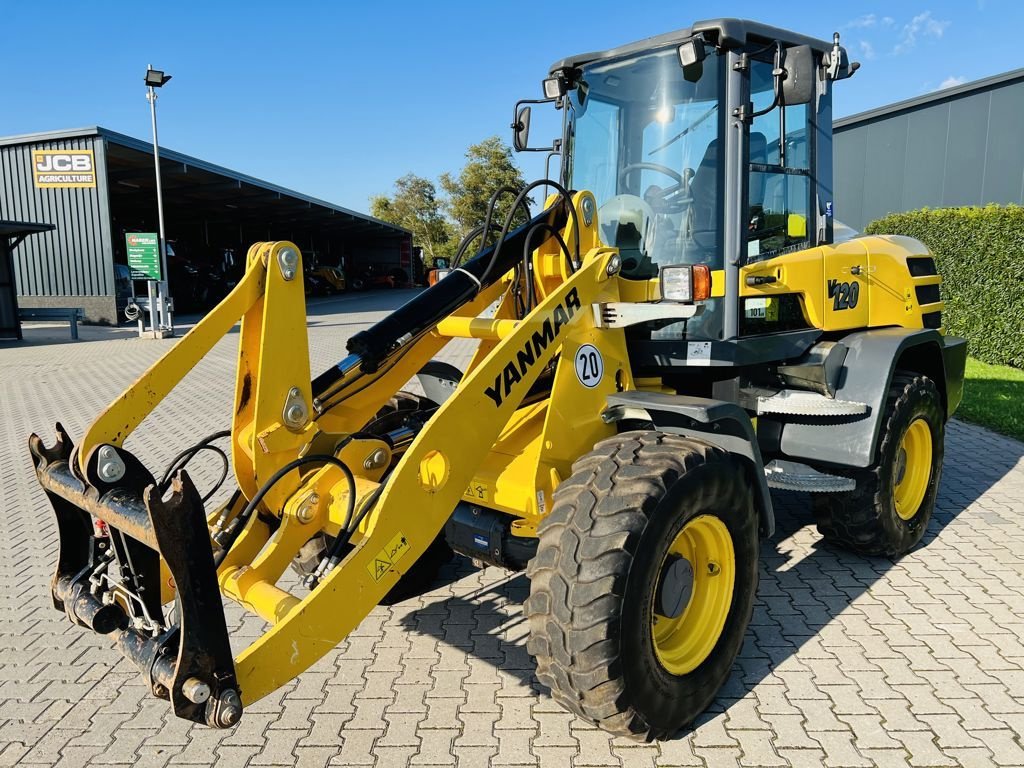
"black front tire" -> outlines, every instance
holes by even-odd
[[[826,540],[848,550],[862,555],[896,557],[906,553],[921,541],[934,509],[942,468],[944,448],[945,412],[940,391],[929,377],[897,370],[890,387],[875,461],[869,468],[844,470],[840,472],[856,481],[856,489],[847,493],[815,494],[812,503],[819,531]],[[908,429],[918,418],[926,424],[930,435],[931,451],[927,488],[920,504],[910,517],[905,519],[896,511],[895,490],[901,471],[906,471],[905,465],[901,468],[901,444]]]
[[[601,442],[574,465],[572,476],[557,488],[551,513],[540,525],[538,553],[526,569],[532,588],[525,608],[530,630],[528,649],[537,659],[537,677],[568,710],[611,733],[643,740],[667,737],[692,722],[713,700],[730,673],[749,623],[758,580],[758,528],[749,479],[738,459],[702,441],[652,431],[627,432]],[[708,514],[725,525],[733,544],[735,577],[723,627],[705,659],[687,674],[672,674],[661,662],[653,640],[654,596],[669,547],[686,524]]]

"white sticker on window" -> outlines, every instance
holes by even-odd
[[[590,344],[585,344],[578,348],[575,357],[574,366],[577,377],[581,384],[588,388],[594,388],[599,384],[603,376],[604,365],[602,355],[596,347]]]
[[[766,311],[768,302],[766,298],[747,298],[744,303],[745,317],[753,319],[762,319],[766,318]]]
[[[688,342],[687,347],[687,361],[689,365],[696,366],[710,366],[711,362],[711,342]]]

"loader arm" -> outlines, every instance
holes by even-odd
[[[75,623],[109,635],[122,653],[138,665],[153,694],[170,700],[177,716],[223,728],[238,722],[244,708],[302,672],[346,637],[418,559],[445,524],[477,468],[529,390],[569,335],[593,330],[593,304],[618,298],[616,250],[599,247],[595,222],[582,226],[576,210],[590,193],[576,193],[571,201],[555,197],[545,211],[350,342],[350,357],[311,381],[300,254],[292,243],[261,243],[250,248],[245,276],[231,294],[109,406],[89,428],[77,450],[58,424],[58,443],[50,449],[34,434],[29,442],[38,477],[55,509],[61,548],[52,588],[55,605]],[[184,469],[163,487],[124,445],[130,434],[233,325],[242,317],[231,441],[233,467],[239,491],[216,510],[207,510]],[[453,337],[488,339],[455,392],[415,434],[385,439],[358,430]],[[538,302],[521,320],[477,321],[477,316],[511,287],[510,271],[534,243]],[[268,621],[269,630],[232,660],[220,592]],[[301,546],[320,533],[334,542],[304,594],[277,585]],[[585,255],[580,265],[549,247],[548,232],[564,228],[572,214]],[[173,600],[177,609],[172,620],[162,606]]]

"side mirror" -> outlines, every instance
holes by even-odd
[[[785,49],[783,54],[782,67],[786,72],[781,84],[782,88],[780,103],[786,106],[790,106],[810,103],[815,93],[815,71],[816,67],[812,49],[806,44]]]
[[[521,152],[527,150],[530,125],[531,110],[531,106],[523,106],[516,112],[515,122],[512,126],[513,130],[513,146],[516,151]]]

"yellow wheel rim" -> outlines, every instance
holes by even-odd
[[[732,538],[725,524],[717,517],[710,515],[700,515],[684,525],[674,540],[659,571],[659,576],[670,556],[677,555],[686,559],[693,569],[693,589],[688,603],[678,618],[668,618],[652,611],[652,636],[656,655],[665,669],[675,675],[683,675],[692,671],[705,661],[715,647],[724,628],[731,605],[736,575],[735,554]]]
[[[896,466],[894,478],[894,501],[896,512],[902,520],[910,520],[917,514],[927,492],[931,471],[933,449],[931,431],[926,421],[918,417],[908,427],[901,440],[896,459]]]

